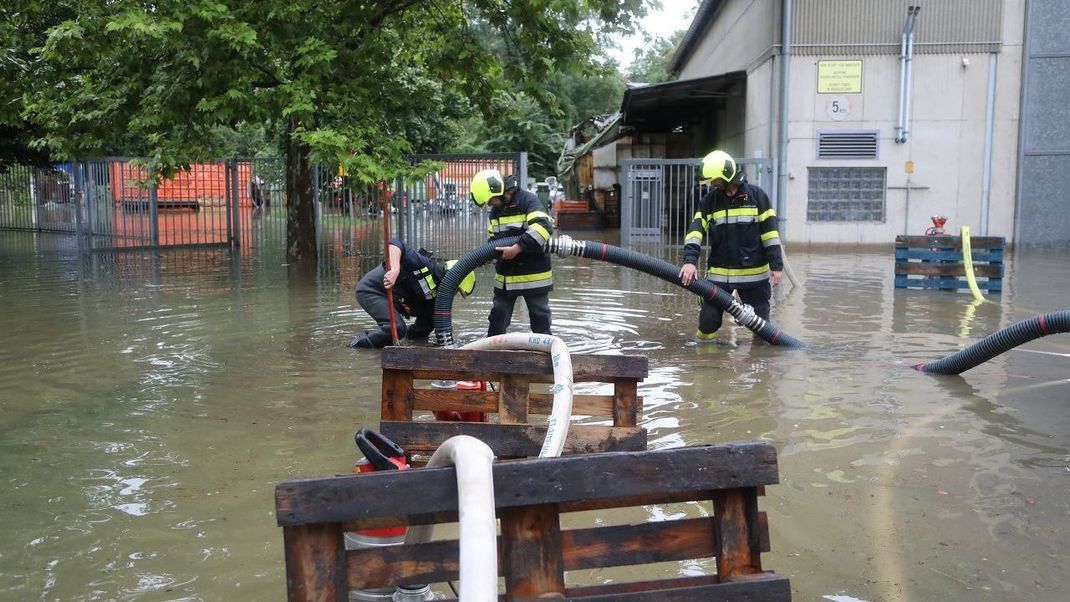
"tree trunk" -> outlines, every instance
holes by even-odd
[[[304,143],[293,136],[300,123],[297,119],[292,118],[288,120],[286,143],[286,189],[287,207],[287,240],[286,259],[292,265],[315,265],[317,257],[314,202],[312,179],[312,168],[309,162],[309,147]]]

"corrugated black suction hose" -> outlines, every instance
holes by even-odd
[[[711,300],[716,306],[732,315],[736,321],[746,327],[771,344],[792,347],[804,347],[805,343],[784,332],[771,323],[754,314],[750,308],[738,302],[733,296],[707,280],[698,278],[685,288],[680,282],[678,266],[640,253],[599,242],[573,240],[568,235],[549,240],[546,246],[547,251],[565,257],[574,256],[600,260],[639,270],[687,289],[705,299]],[[511,237],[489,242],[465,255],[446,275],[438,287],[435,306],[435,323],[436,339],[439,345],[453,345],[451,321],[453,294],[465,274],[498,255],[494,247],[509,246],[518,241],[520,237]]]
[[[960,351],[939,360],[915,365],[915,369],[928,373],[947,374],[959,374],[1011,349],[1034,339],[1053,334],[1070,332],[1070,309],[1043,314],[1021,321],[988,336]]]

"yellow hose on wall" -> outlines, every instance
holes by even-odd
[[[975,299],[983,302],[984,298],[977,284],[972,261],[972,253],[970,241],[970,230],[969,226],[961,226],[961,234],[963,261],[967,280],[971,291]]]

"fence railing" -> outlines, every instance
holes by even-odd
[[[142,163],[128,158],[104,158],[59,164],[46,168],[13,165],[0,170],[0,229],[70,233],[82,237],[80,244],[89,249],[229,246],[284,255],[287,233],[288,200],[285,193],[285,164],[282,158],[242,158],[196,163],[153,186]],[[313,171],[315,223],[318,244],[333,257],[382,254],[382,217],[386,206],[392,234],[441,257],[457,257],[487,240],[487,216],[468,201],[468,184],[477,171],[494,167],[507,174],[526,175],[526,152],[413,156],[412,162],[432,161],[435,169],[424,178],[414,181],[401,179],[375,184],[353,183],[341,169],[316,166]]]

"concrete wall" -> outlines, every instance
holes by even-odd
[[[787,230],[791,241],[831,243],[888,243],[901,233],[920,234],[931,225],[929,215],[940,214],[949,217],[948,227],[968,226],[980,236],[987,90],[989,83],[989,54],[956,55],[934,54],[914,56],[912,106],[907,143],[895,143],[898,102],[898,56],[863,56],[863,93],[837,95],[817,94],[817,63],[820,57],[795,57],[792,61],[788,159]],[[887,167],[886,220],[882,223],[806,222],[807,167],[882,166]],[[1015,189],[1020,51],[1020,41],[997,56],[996,103],[988,235],[1012,237]],[[817,160],[817,133],[821,130],[879,130],[879,158],[872,160]],[[828,111],[832,100],[847,101],[851,109],[845,119],[833,120]],[[906,174],[907,161],[914,162],[914,174]],[[907,205],[908,177],[910,186],[928,188],[910,191]]]
[[[1026,52],[1025,85],[1021,143],[1021,165],[1019,185],[1018,232],[1022,245],[1070,246],[1070,116],[1067,99],[1070,94],[1070,38],[1066,33],[1070,23],[1070,4],[1065,0],[1029,0],[1029,47]]]

